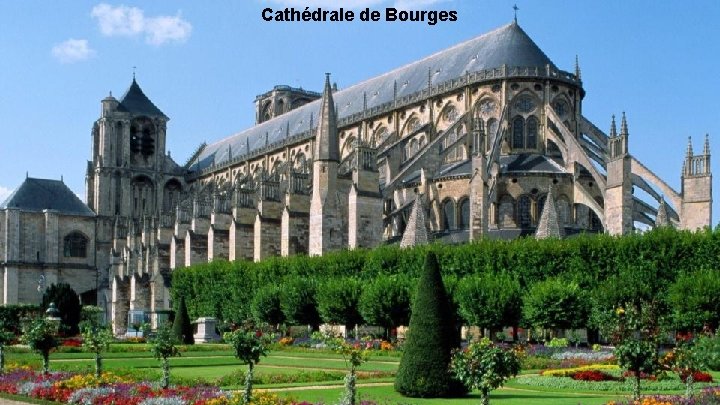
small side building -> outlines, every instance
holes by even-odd
[[[0,304],[40,304],[45,289],[55,283],[67,283],[80,295],[83,304],[97,304],[97,279],[95,235],[95,214],[61,181],[28,177],[0,206],[0,293]]]

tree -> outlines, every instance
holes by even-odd
[[[79,331],[78,325],[80,321],[81,311],[80,299],[77,293],[66,283],[58,283],[50,286],[45,292],[43,296],[42,305],[43,311],[49,307],[50,303],[54,303],[60,314],[61,322],[59,330],[69,336],[75,336]]]
[[[181,355],[176,345],[177,341],[169,322],[158,328],[155,336],[150,340],[151,346],[150,346],[152,355],[157,359],[161,361],[162,373],[163,373],[161,383],[162,388],[165,389],[169,387],[170,371],[169,358]]]
[[[173,324],[173,333],[177,341],[186,344],[194,344],[193,329],[188,313],[185,299],[182,295],[179,300],[178,309]]]
[[[715,331],[720,325],[720,302],[716,295],[720,288],[720,273],[716,270],[698,270],[693,272],[681,274],[675,282],[669,287],[668,296],[668,302],[672,310],[675,325],[680,329],[693,330],[701,330],[705,327]]]
[[[451,356],[451,352],[457,341],[452,310],[443,284],[437,259],[433,252],[429,252],[426,257],[424,270],[419,280],[413,304],[407,339],[395,381],[395,389],[403,395],[413,397],[444,397],[466,393],[466,389],[461,382],[453,378],[448,372]]]
[[[481,394],[481,405],[489,404],[489,392],[500,387],[510,378],[517,375],[521,367],[520,360],[515,352],[511,350],[505,350],[494,345],[489,339],[485,338],[468,346],[465,350],[455,352],[452,358],[450,369],[453,374],[468,387],[480,390]]]
[[[389,330],[397,327],[401,325],[407,325],[410,317],[410,282],[407,277],[400,275],[379,275],[373,280],[368,282],[364,286],[358,302],[359,309],[362,316],[367,324],[382,326],[386,332],[386,337],[389,337]]]
[[[268,284],[258,289],[253,296],[251,303],[251,309],[252,315],[256,322],[272,325],[276,328],[285,322],[285,316],[282,311],[281,304],[281,290],[279,285],[275,284]]]
[[[314,281],[299,277],[292,277],[285,281],[281,295],[281,308],[288,322],[297,325],[310,325],[314,331],[318,329],[321,320],[317,309],[316,292],[316,285]]]
[[[6,346],[13,342],[15,338],[15,334],[11,330],[5,323],[6,322],[0,319],[0,373],[4,372],[5,359],[5,355],[4,350]]]
[[[51,351],[60,345],[56,337],[58,324],[45,318],[36,318],[28,321],[24,326],[22,339],[24,343],[28,344],[31,350],[38,352],[42,356],[43,364],[43,374],[49,374],[49,356]]]
[[[254,367],[260,360],[261,356],[267,356],[268,346],[272,339],[272,335],[265,333],[260,329],[254,329],[252,322],[243,327],[230,332],[226,332],[223,337],[225,342],[230,344],[233,348],[235,352],[235,357],[239,359],[244,364],[248,364],[248,371],[245,381],[245,390],[243,396],[243,403],[246,404],[250,403],[252,398],[252,382],[254,371]]]
[[[108,350],[110,344],[113,340],[113,336],[112,332],[108,326],[102,324],[101,315],[102,317],[102,309],[95,306],[84,306],[82,309],[82,316],[83,320],[80,324],[80,328],[83,338],[83,345],[85,349],[95,354],[95,375],[99,378],[102,372],[102,352]]]
[[[361,284],[357,279],[351,278],[338,278],[328,280],[320,285],[316,293],[319,314],[324,322],[330,324],[337,324],[346,326],[346,330],[352,330],[358,324],[363,321],[358,308],[358,303],[361,292]]]
[[[482,329],[487,328],[492,332],[505,326],[515,326],[519,324],[522,312],[522,298],[520,285],[516,278],[506,273],[491,274],[486,273],[465,278],[460,281],[455,297],[458,303],[460,315],[471,325],[477,326]],[[491,337],[495,335],[491,333]]]
[[[534,284],[526,295],[523,305],[523,317],[528,324],[546,329],[573,329],[584,326],[587,322],[589,311],[588,299],[585,294],[576,283],[556,278],[551,278]]]
[[[355,405],[357,393],[356,382],[356,374],[357,368],[367,361],[372,351],[372,345],[367,342],[356,341],[355,343],[351,344],[341,337],[335,336],[328,334],[321,334],[320,338],[329,348],[342,355],[348,369],[348,373],[345,378],[345,389],[339,405]]]

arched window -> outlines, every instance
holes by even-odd
[[[533,115],[527,119],[526,128],[526,143],[525,147],[529,149],[535,149],[537,146],[538,124],[538,120]]]
[[[71,257],[82,258],[87,257],[87,248],[88,240],[82,233],[75,231],[65,236],[64,241],[64,257]]]
[[[558,215],[558,222],[562,225],[569,224],[570,220],[569,216],[570,214],[570,205],[568,201],[565,197],[560,197],[556,202],[556,207]]]
[[[498,209],[498,224],[502,227],[516,227],[515,216],[515,203],[512,197],[508,195],[505,195],[500,198]]]
[[[531,226],[532,221],[531,212],[531,199],[527,196],[521,196],[518,200],[518,222],[520,227],[527,227]]]
[[[454,202],[450,199],[448,199],[443,202],[442,208],[444,229],[447,230],[456,229],[455,222],[455,207]]]
[[[513,129],[512,146],[514,148],[524,148],[524,119],[519,116],[513,119],[513,126],[512,131]]]
[[[458,229],[469,229],[470,223],[470,204],[468,198],[464,198],[459,204],[459,212],[460,214],[458,220]]]

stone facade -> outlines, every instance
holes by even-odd
[[[524,235],[569,236],[583,232],[630,233],[638,223],[653,227],[656,222],[689,230],[710,225],[712,200],[709,145],[707,138],[701,155],[688,148],[680,192],[671,188],[630,153],[627,118],[623,115],[619,134],[613,118],[608,135],[581,114],[585,91],[577,64],[573,73],[559,69],[515,22],[491,32],[349,88],[338,90],[327,76],[322,94],[280,86],[256,99],[257,125],[213,144],[202,143],[182,167],[166,153],[168,117],[147,98],[135,80],[120,101],[111,96],[102,100],[102,112],[92,129],[92,157],[87,170],[87,204],[96,215],[89,219],[66,218],[70,222],[59,235],[88,221],[97,229],[88,235],[98,259],[86,265],[100,272],[100,288],[105,290],[116,334],[125,332],[128,309],[152,311],[170,306],[168,287],[172,269],[216,259],[257,260],[272,256],[299,254],[319,255],[332,250],[373,246],[405,240],[434,240],[457,243],[479,238],[512,238]],[[39,236],[55,223],[40,215],[26,220],[10,208],[0,211],[0,244],[5,285],[17,285],[36,276],[25,272],[13,257],[33,255],[33,237],[20,229],[33,228]],[[26,293],[4,288],[6,302],[22,301]],[[638,187],[651,197],[645,202],[632,193]]]

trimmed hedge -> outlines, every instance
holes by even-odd
[[[622,269],[651,269],[653,282],[663,287],[653,292],[660,295],[682,274],[701,269],[720,269],[720,229],[699,231],[695,233],[664,227],[646,233],[617,237],[606,235],[585,235],[563,240],[525,238],[511,241],[484,240],[460,245],[436,244],[409,249],[400,249],[395,246],[383,246],[373,250],[356,250],[331,253],[321,257],[298,256],[286,258],[273,258],[257,263],[242,261],[233,262],[219,261],[177,269],[172,274],[172,297],[177,302],[181,296],[185,297],[191,319],[201,316],[213,316],[229,322],[239,322],[252,316],[251,303],[255,291],[266,285],[279,284],[296,277],[314,281],[318,284],[332,278],[354,277],[366,282],[379,276],[399,274],[415,279],[419,276],[427,251],[437,254],[446,281],[462,279],[466,275],[504,272],[515,276],[523,289],[547,278],[560,276],[576,283],[582,289],[591,290],[609,278],[622,279],[620,274]]]

